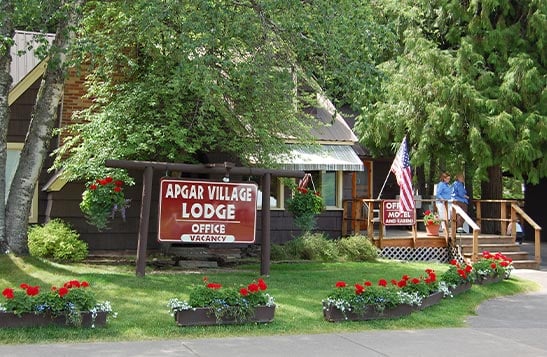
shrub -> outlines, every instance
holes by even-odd
[[[309,232],[291,241],[287,245],[287,247],[289,254],[297,258],[308,260],[333,261],[337,260],[338,255],[338,251],[335,243],[324,235],[319,233],[311,233]]]
[[[378,250],[370,240],[366,236],[358,235],[351,236],[342,238],[336,242],[339,254],[347,261],[374,261],[378,256]]]
[[[271,245],[270,255],[270,259],[274,261],[277,261],[288,260],[295,258],[289,254],[288,250],[286,245],[274,244]]]
[[[86,258],[88,254],[88,249],[87,244],[79,239],[79,234],[66,223],[59,219],[54,219],[43,225],[32,226],[29,230],[28,235],[28,241],[29,251],[32,256],[47,258],[62,262],[75,261],[80,261]]]

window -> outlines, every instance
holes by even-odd
[[[342,208],[342,179],[343,171],[316,171],[312,173],[311,171],[313,184],[310,181],[308,187],[312,189],[314,185],[316,190],[320,192],[321,196],[324,198],[326,207],[328,209]],[[288,187],[283,185],[281,189],[284,194],[285,201],[291,198],[291,193]],[[286,201],[283,207],[286,207]],[[299,183],[297,179],[295,183]]]
[[[5,198],[7,203],[7,201],[10,187],[14,177],[19,161],[20,154],[23,148],[23,143],[8,143],[7,146],[6,176],[6,181]],[[29,223],[38,223],[38,187],[36,186],[32,201],[31,210],[29,218]]]
[[[342,207],[342,171],[326,171],[321,173],[321,193],[324,198],[326,207],[329,208],[338,208]]]
[[[281,204],[282,204],[283,200],[282,195],[283,197],[283,193],[281,190],[282,184],[278,178],[272,178],[271,182],[270,191],[270,209],[282,208]],[[257,208],[261,210],[262,204],[262,190],[259,188],[257,192]]]

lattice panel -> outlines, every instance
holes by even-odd
[[[447,248],[431,247],[421,247],[417,248],[405,247],[386,247],[381,250],[380,255],[383,258],[388,259],[392,259],[408,261],[436,261],[444,263],[448,262],[450,260],[450,256],[449,252]]]

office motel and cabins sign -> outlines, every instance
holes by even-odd
[[[253,243],[255,239],[257,185],[250,183],[233,183],[198,181],[178,180],[165,178],[161,180],[159,212],[159,228],[158,241],[165,242],[212,243]]]

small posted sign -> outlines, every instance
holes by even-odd
[[[383,207],[382,218],[384,226],[404,226],[413,225],[415,222],[415,209],[408,211],[401,212],[399,208],[399,200],[383,200]]]
[[[251,243],[255,242],[257,185],[252,183],[232,183],[201,181],[182,180],[163,178],[161,181],[159,207],[159,224],[158,241],[163,242],[213,243]]]

